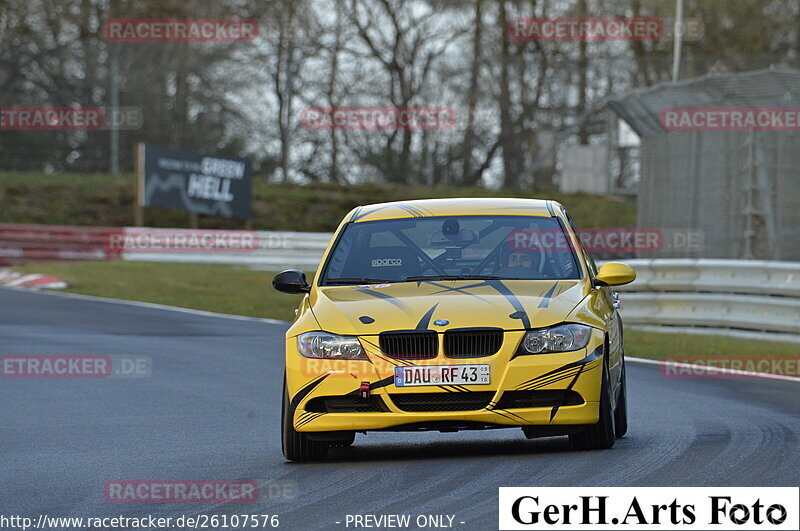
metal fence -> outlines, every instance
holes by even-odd
[[[738,74],[715,74],[678,83],[665,83],[648,89],[636,91],[610,101],[608,105],[640,135],[640,177],[637,202],[637,226],[701,230],[704,235],[704,245],[697,249],[680,249],[663,254],[667,257],[726,258],[789,260],[800,260],[800,146],[800,134],[796,131],[755,131],[735,130],[697,131],[666,131],[661,122],[661,111],[674,108],[710,109],[731,108],[800,108],[800,71],[765,70]]]

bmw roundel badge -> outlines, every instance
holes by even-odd
[[[445,319],[438,319],[434,321],[434,325],[439,326],[445,326],[449,324],[449,321]]]

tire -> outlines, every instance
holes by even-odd
[[[286,383],[284,378],[281,424],[282,451],[285,458],[290,461],[305,462],[324,459],[327,454],[330,444],[326,442],[317,441],[313,441],[309,439],[302,433],[295,431],[293,425],[294,407],[290,404]]]
[[[624,358],[623,359],[623,363],[619,395],[614,415],[615,427],[615,435],[617,439],[624,437],[627,432],[628,427],[627,408],[626,373]]]
[[[603,365],[600,404],[600,414],[599,421],[580,432],[569,436],[570,443],[574,450],[583,450],[606,449],[613,447],[616,438],[614,425],[615,415],[611,405],[611,388],[610,384],[607,363],[607,353]]]

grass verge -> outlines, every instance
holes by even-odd
[[[319,183],[312,186],[268,183],[256,178],[253,185],[253,228],[257,230],[280,230],[326,232],[333,231],[347,212],[356,206],[378,202],[425,198],[466,197],[536,197],[556,200],[564,204],[580,227],[628,227],[635,223],[635,204],[629,199],[578,194],[563,194],[553,190],[490,190],[480,187],[437,186],[433,187],[383,184],[366,184],[347,186]],[[135,181],[132,174],[116,176],[99,174],[60,174],[20,173],[0,172],[0,223],[24,223],[70,225],[129,226],[134,223]],[[188,227],[188,216],[186,212],[147,207],[144,218],[145,225],[153,227]],[[200,228],[234,229],[243,227],[243,221],[212,216],[201,216]]]
[[[677,358],[687,358],[699,356],[710,358],[752,357],[792,356],[800,359],[800,344],[780,341],[766,341],[716,335],[669,333],[636,330],[629,327],[625,329],[625,352],[627,356],[654,359],[662,359],[666,357]]]
[[[272,288],[271,281],[275,273],[227,265],[168,264],[158,263],[115,261],[91,261],[71,263],[43,263],[14,266],[13,270],[24,273],[40,273],[54,275],[67,282],[69,288],[59,291],[161,304],[224,313],[285,320],[292,320],[294,309],[299,301],[299,297],[278,292]]]

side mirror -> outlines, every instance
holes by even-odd
[[[608,262],[600,267],[595,278],[595,286],[615,286],[628,284],[632,282],[636,279],[636,274],[633,268],[623,263],[617,262]]]
[[[306,279],[306,274],[302,271],[294,269],[290,269],[277,274],[273,279],[273,287],[280,292],[295,294],[309,292],[311,288]]]

